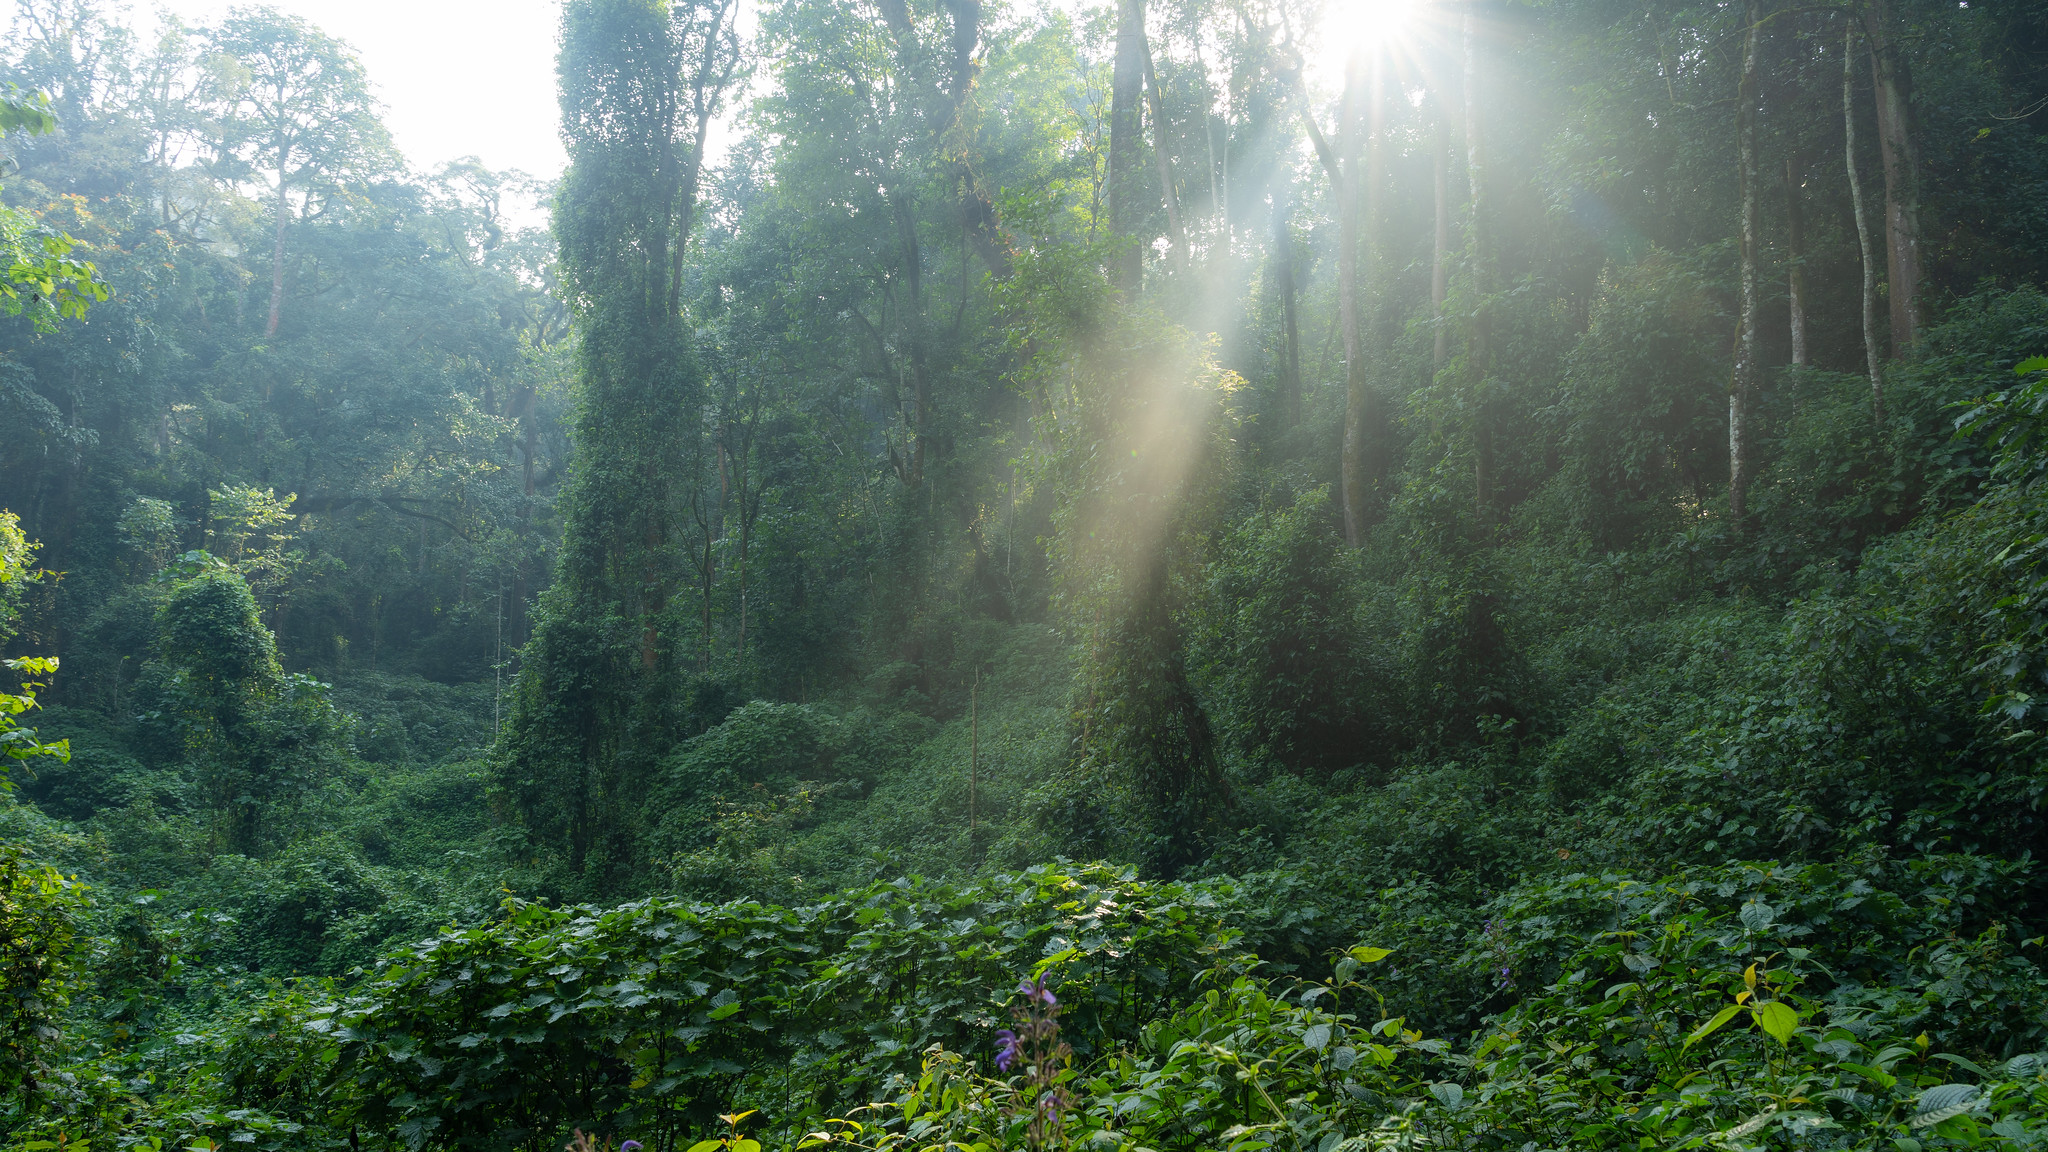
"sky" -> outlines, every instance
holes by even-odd
[[[397,145],[414,168],[427,172],[450,160],[473,155],[493,169],[517,169],[547,180],[559,175],[566,162],[559,135],[553,72],[560,0],[266,0],[269,5],[301,17],[354,47],[385,110],[385,121]],[[136,6],[138,18],[154,7],[172,12],[190,24],[215,23],[231,5],[217,0],[160,0]]]
[[[451,160],[474,156],[493,169],[517,169],[544,180],[558,176],[567,162],[559,137],[553,67],[561,0],[265,0],[271,5],[305,19],[354,47],[384,108],[385,121],[398,147],[415,169],[426,173]],[[1333,92],[1341,82],[1342,63],[1352,42],[1394,29],[1428,0],[1326,0],[1324,25],[1310,41],[1310,82]],[[142,25],[152,9],[171,12],[193,25],[216,23],[231,5],[229,0],[142,0],[134,5]],[[545,217],[538,205],[511,207],[517,224],[537,224]],[[1053,6],[1074,11],[1092,0],[1051,0]],[[722,153],[723,124],[712,140],[714,154]]]

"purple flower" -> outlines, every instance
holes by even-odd
[[[996,1062],[999,1069],[1005,1072],[1009,1071],[1019,1058],[1020,1050],[1018,1037],[1014,1031],[1005,1029],[998,1032],[998,1037]]]
[[[629,1139],[621,1143],[619,1152],[635,1152],[643,1147],[641,1142]]]
[[[1028,978],[1020,982],[1018,991],[1029,998],[1040,1002],[1049,1007],[1057,1004],[1056,998],[1045,984],[1043,975],[1034,979]]]

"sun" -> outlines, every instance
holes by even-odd
[[[1428,0],[1326,0],[1304,48],[1304,62],[1310,84],[1331,91],[1342,86],[1345,67],[1355,54],[1377,49],[1399,52],[1408,47],[1428,5]]]

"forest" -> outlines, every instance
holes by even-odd
[[[12,0],[0,52],[0,753],[0,1152],[1285,1152],[2048,1148],[2048,13],[2033,0],[562,0],[553,86],[569,165],[558,177],[405,159],[357,51],[310,21],[252,3],[199,25],[106,0]]]

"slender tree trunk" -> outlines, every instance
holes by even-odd
[[[907,193],[892,195],[891,200],[897,223],[904,267],[903,281],[907,290],[908,304],[904,311],[906,357],[910,366],[913,395],[912,445],[905,483],[907,487],[915,488],[922,485],[930,436],[930,414],[932,399],[925,335],[925,314],[923,306],[921,276],[922,254],[912,205]]]
[[[1118,0],[1117,38],[1112,77],[1108,187],[1110,224],[1119,245],[1112,267],[1112,282],[1123,292],[1135,295],[1142,283],[1143,253],[1135,238],[1141,219],[1136,176],[1140,156],[1142,83],[1143,77],[1145,0]]]
[[[970,696],[970,773],[968,803],[968,824],[970,853],[975,850],[978,833],[978,692],[980,673],[977,669]]]
[[[1203,116],[1204,141],[1207,154],[1207,169],[1212,213],[1217,220],[1227,224],[1227,189],[1219,178],[1219,168],[1215,144],[1214,126],[1209,111],[1205,108]],[[1199,39],[1197,39],[1194,52],[1197,66],[1206,72],[1206,63],[1200,52]]]
[[[700,184],[709,128],[738,63],[737,51],[726,56],[728,47],[737,47],[727,40],[727,30],[737,14],[737,4],[729,0],[721,0],[702,41],[699,60],[694,61],[686,77],[691,99],[690,117],[693,133],[679,171],[674,178],[675,228],[671,259],[668,308],[671,316],[680,314],[680,290],[684,280],[683,267]],[[679,92],[669,98],[679,105]],[[683,115],[678,105],[673,114]]]
[[[1733,370],[1729,392],[1729,489],[1731,514],[1739,530],[1747,515],[1746,499],[1749,480],[1749,407],[1757,370],[1758,285],[1757,264],[1758,219],[1756,153],[1756,111],[1758,48],[1761,23],[1760,0],[1744,0],[1745,30],[1737,111],[1740,224],[1739,320]]]
[[[1789,152],[1785,158],[1789,263],[1787,282],[1792,365],[1803,367],[1809,366],[1807,320],[1807,295],[1803,263],[1804,249],[1803,210],[1798,162]]]
[[[1861,293],[1861,325],[1868,373],[1871,385],[1873,417],[1881,423],[1884,417],[1882,356],[1877,334],[1876,271],[1870,231],[1857,158],[1853,71],[1855,30],[1852,24],[1845,33],[1842,92],[1846,168],[1859,249],[1862,274]]]
[[[275,336],[279,326],[284,289],[285,245],[289,208],[284,169],[279,168],[275,234],[273,251],[271,292],[265,337]]]
[[[1302,382],[1298,326],[1293,239],[1288,214],[1282,212],[1278,217],[1274,245],[1276,278],[1280,294],[1284,345],[1281,369],[1281,417],[1287,427],[1298,426],[1301,416]]]
[[[712,596],[715,582],[714,529],[709,519],[703,516],[701,508],[693,508],[701,528],[703,540],[703,550],[700,568],[702,577],[701,614],[701,644],[700,669],[708,672],[711,666],[713,650],[712,623]],[[698,502],[693,497],[693,506]]]
[[[1381,314],[1385,302],[1383,224],[1384,215],[1382,200],[1386,183],[1386,141],[1384,104],[1388,51],[1384,48],[1372,49],[1367,73],[1366,116],[1363,150],[1365,155],[1360,234],[1357,306],[1360,314],[1361,377],[1364,369],[1364,346],[1370,342],[1376,351],[1384,347]],[[1386,473],[1386,404],[1378,385],[1366,379],[1361,404],[1361,437],[1359,460],[1364,490],[1360,509],[1364,527],[1376,520],[1380,489]],[[1352,191],[1354,200],[1362,198],[1357,190]]]
[[[1172,256],[1178,269],[1185,271],[1189,258],[1188,243],[1179,208],[1167,135],[1167,123],[1155,68],[1148,41],[1142,38],[1143,30],[1140,26],[1147,103],[1152,123],[1152,136],[1156,165],[1163,192]]]
[[[1339,306],[1346,367],[1346,405],[1340,454],[1340,496],[1345,538],[1349,546],[1361,546],[1366,527],[1368,406],[1369,396],[1362,343],[1359,260],[1361,204],[1356,174],[1364,60],[1355,54],[1347,68],[1346,83],[1340,102],[1336,155],[1325,157],[1326,168],[1331,169],[1333,190],[1339,201]]]
[[[1450,236],[1449,169],[1449,145],[1444,123],[1449,111],[1439,102],[1438,115],[1432,144],[1434,177],[1434,233],[1431,290],[1432,316],[1435,326],[1433,356],[1433,368],[1440,371],[1448,357],[1448,328],[1444,321],[1444,307],[1447,298]]]
[[[535,460],[537,448],[537,423],[533,409],[535,398],[534,390],[529,389],[525,397],[523,414],[524,434],[522,453],[522,501],[520,509],[520,537],[523,549],[531,540],[532,505],[535,492]],[[527,568],[531,558],[523,553],[515,573],[514,600],[515,621],[514,626],[515,644],[524,644],[526,637]]]
[[[1917,342],[1920,327],[1918,289],[1921,276],[1918,230],[1917,150],[1913,137],[1910,110],[1910,76],[1893,37],[1887,0],[1872,0],[1868,11],[1870,55],[1874,77],[1879,143],[1885,181],[1885,215],[1892,346],[1893,358],[1899,358]]]
[[[1480,525],[1491,525],[1493,510],[1494,432],[1486,394],[1486,382],[1490,369],[1490,296],[1493,290],[1486,178],[1487,174],[1481,96],[1477,17],[1469,3],[1462,14],[1464,122],[1467,174],[1470,187],[1470,260],[1476,308],[1468,332],[1468,373],[1474,423],[1475,461],[1474,465],[1475,509]]]

